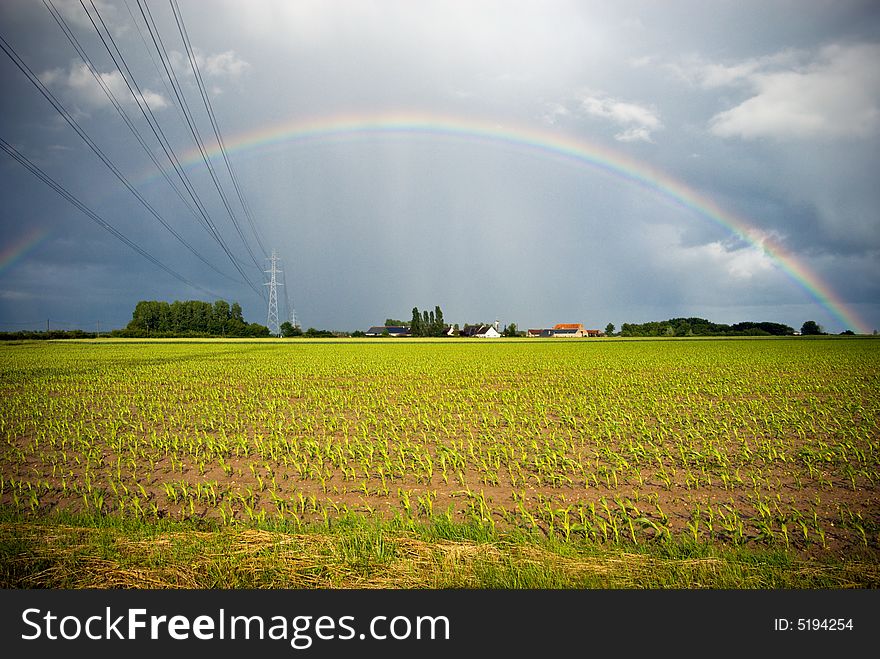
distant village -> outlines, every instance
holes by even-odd
[[[604,337],[606,332],[596,329],[586,329],[582,323],[558,323],[551,328],[529,329],[525,331],[518,331],[515,325],[507,326],[502,330],[497,320],[491,324],[466,324],[461,328],[457,325],[444,325],[440,336],[479,338],[500,338],[504,336],[572,338],[595,337]],[[409,325],[383,325],[370,327],[363,335],[367,337],[408,337],[413,336]]]

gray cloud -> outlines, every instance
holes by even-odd
[[[572,141],[685,185],[763,235],[775,237],[791,256],[815,272],[873,326],[880,326],[878,188],[878,19],[869,4],[642,2],[316,2],[180,0],[181,9],[245,198],[268,246],[280,250],[297,313],[307,326],[355,329],[439,303],[453,323],[498,319],[524,326],[570,321],[597,326],[697,314],[720,321],[773,320],[799,326],[809,316],[836,331],[838,322],[771,259],[717,222],[666,194],[596,167],[519,146],[440,132],[392,131],[287,139],[274,129],[332,116],[423,115],[452,123],[480,122]],[[19,243],[33,225],[46,229],[47,239],[0,272],[0,322],[67,314],[69,320],[125,323],[137,299],[205,297],[161,272],[103,232],[3,155],[0,250]],[[205,267],[139,206],[6,59],[0,62],[0,133],[120,230],[196,283],[242,303],[249,320],[265,321],[265,303],[258,295]],[[82,125],[183,237],[232,278],[239,277],[224,253],[173,194],[114,114],[105,111],[106,100],[40,3],[9,0],[0,4],[2,33],[76,114]],[[122,2],[99,5],[154,110],[173,101],[148,35],[142,35]],[[212,135],[168,6],[150,5],[202,134]],[[199,158],[186,170],[207,211],[251,277],[260,280]],[[167,107],[156,115],[178,154],[198,154],[178,111]],[[78,2],[65,2],[62,9],[90,54],[103,51]],[[96,56],[96,67],[121,101],[131,102],[114,63]],[[251,246],[256,246],[220,159],[216,170]]]
[[[121,105],[136,106],[136,99],[130,92],[120,71],[115,69],[108,72],[94,72],[102,82],[98,82],[92,72],[86,64],[81,61],[71,63],[67,70],[58,68],[47,70],[39,76],[41,81],[50,88],[54,87],[62,89],[66,97],[82,108],[91,110],[113,106],[112,102],[105,91],[105,87]],[[162,94],[143,87],[139,98],[155,111],[168,107],[168,101]]]
[[[248,71],[251,65],[232,50],[210,54],[205,53],[194,47],[193,52],[198,69],[203,76],[225,79],[237,79]],[[176,72],[186,76],[194,76],[188,56],[184,53],[172,49],[169,53],[170,61]]]
[[[880,71],[877,66],[880,56],[880,44],[842,45],[826,46],[806,65],[782,69],[762,63],[752,62],[731,67],[714,67],[705,74],[704,83],[713,86],[746,83],[755,94],[738,105],[715,115],[710,122],[712,132],[723,137],[815,138],[866,137],[875,136],[880,125]],[[777,65],[778,58],[770,61]]]
[[[578,95],[576,99],[568,105],[556,102],[546,104],[545,121],[551,125],[556,124],[560,117],[570,117],[596,119],[609,123],[618,131],[614,135],[615,140],[623,142],[632,142],[636,141],[653,142],[652,134],[663,127],[656,108],[640,104],[635,102],[613,97],[598,91],[587,91]]]

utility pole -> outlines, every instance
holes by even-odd
[[[286,287],[286,269],[282,274],[282,283],[285,287],[284,291],[286,308],[289,314],[289,321],[294,328],[298,328],[299,326],[296,316],[295,311],[290,299],[290,287]]]
[[[278,256],[273,248],[270,260],[271,265],[269,270],[264,271],[270,275],[270,281],[264,284],[269,287],[268,311],[267,318],[267,325],[271,334],[275,336],[280,335],[280,329],[278,317],[277,300],[277,285],[284,285],[277,281],[277,275],[283,273],[277,267]]]

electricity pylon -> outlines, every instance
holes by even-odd
[[[280,335],[280,327],[278,318],[277,299],[277,286],[284,285],[277,281],[277,275],[283,273],[277,267],[278,256],[273,248],[270,260],[271,265],[270,269],[264,272],[270,274],[270,280],[264,284],[269,287],[267,326],[271,334],[276,336]]]

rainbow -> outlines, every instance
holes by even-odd
[[[4,273],[47,238],[49,234],[48,230],[40,228],[33,228],[18,238],[18,240],[0,249],[0,274]]]
[[[644,162],[638,161],[604,146],[550,131],[521,126],[509,127],[485,121],[428,114],[386,114],[372,115],[341,115],[310,119],[296,118],[237,135],[224,142],[228,153],[269,147],[273,145],[317,142],[341,137],[411,135],[458,139],[492,145],[504,145],[561,158],[599,169],[663,196],[676,204],[721,227],[760,250],[846,328],[852,329],[858,333],[869,333],[868,325],[814,272],[790,253],[774,237],[751,226],[746,220],[719,206],[713,200]],[[194,148],[181,159],[183,165],[188,167],[200,164],[203,157]],[[222,156],[216,145],[207,152],[212,159]]]

